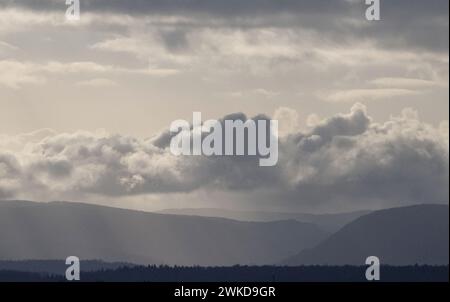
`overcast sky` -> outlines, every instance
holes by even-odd
[[[81,0],[81,20],[65,21],[66,0],[0,0],[0,199],[23,198],[34,200],[78,200],[145,209],[206,206],[210,207],[320,211],[340,211],[416,203],[448,202],[449,26],[447,0],[413,0],[381,1],[381,21],[365,20],[364,0],[305,1],[301,0],[127,0]],[[191,120],[193,111],[201,111],[204,118],[220,118],[235,112],[249,118],[260,114],[279,119],[283,137],[280,143],[280,162],[275,168],[259,168],[253,161],[231,158],[176,158],[165,147],[155,143],[175,119]]]

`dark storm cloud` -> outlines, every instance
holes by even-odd
[[[381,22],[371,22],[364,20],[366,6],[363,0],[205,0],[131,0],[127,1],[111,0],[80,0],[82,12],[87,12],[100,14],[107,13],[127,14],[133,16],[178,16],[192,18],[191,22],[187,23],[183,20],[179,21],[179,28],[175,31],[168,31],[166,41],[169,48],[180,49],[186,36],[182,33],[192,27],[218,26],[227,27],[280,27],[308,29],[319,32],[331,40],[338,42],[350,42],[355,39],[371,39],[384,48],[416,48],[437,51],[448,51],[448,20],[449,2],[445,0],[399,0],[381,1]],[[38,0],[34,1],[20,0],[2,1],[1,7],[19,7],[42,11],[61,11],[66,8],[64,0]]]
[[[121,0],[80,0],[80,4],[85,11],[98,12],[114,12],[130,14],[169,14],[173,15],[184,14],[207,14],[221,16],[252,15],[266,14],[289,12],[321,13],[341,11],[349,7],[348,1],[342,0],[320,0],[316,1],[294,0],[228,0],[132,0],[125,1]],[[65,7],[65,0],[7,0],[2,2],[2,5],[8,7],[16,6],[30,8],[38,10],[59,10]]]

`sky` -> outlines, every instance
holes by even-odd
[[[449,103],[448,0],[411,0],[381,1],[380,21],[365,20],[364,0],[307,1],[303,0],[128,0],[80,0],[81,14],[79,21],[65,20],[65,0],[0,0],[0,199],[61,200],[83,201],[146,210],[179,207],[218,207],[238,209],[326,212],[372,209],[418,203],[448,203],[448,125]],[[163,142],[171,122],[177,119],[191,120],[193,111],[200,111],[203,117],[220,119],[233,114],[245,119],[260,115],[280,120],[280,160],[276,167],[262,168],[249,158],[174,157]]]

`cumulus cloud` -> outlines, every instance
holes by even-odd
[[[299,116],[296,110],[286,107],[280,107],[274,112],[273,119],[278,120],[279,126],[279,132],[281,136],[289,134],[298,131],[299,125]]]
[[[408,110],[384,123],[377,123],[371,119],[363,105],[356,103],[348,114],[341,114],[319,121],[306,131],[294,131],[280,139],[279,162],[275,167],[260,167],[255,158],[245,156],[239,157],[174,156],[169,152],[170,132],[165,132],[147,140],[126,136],[109,134],[103,131],[93,133],[83,132],[56,134],[48,130],[20,136],[0,136],[0,198],[24,197],[34,199],[38,196],[49,199],[64,198],[84,198],[88,196],[123,196],[141,194],[162,194],[195,192],[201,190],[217,190],[225,192],[245,192],[256,195],[265,192],[276,202],[288,202],[312,205],[331,205],[342,204],[362,207],[420,203],[448,202],[449,157],[448,134],[448,122],[444,121],[438,128],[422,122],[414,111]],[[248,119],[244,114],[233,114],[223,119]],[[287,108],[277,111],[282,115],[296,116]],[[268,118],[261,115],[255,119]]]
[[[294,188],[293,191],[311,201],[322,202],[333,200],[343,202],[351,200],[356,203],[371,200],[384,205],[420,202],[448,202],[448,146],[445,141],[445,136],[439,129],[420,122],[409,110],[404,111],[400,117],[394,117],[383,125],[372,122],[365,112],[364,106],[353,107],[350,115],[343,115],[329,119],[318,125],[307,135],[301,135],[288,143],[291,156],[287,156],[293,168],[288,170],[288,178]]]

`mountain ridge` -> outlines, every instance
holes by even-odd
[[[401,265],[428,264],[435,265],[448,264],[449,223],[449,205],[437,204],[427,204],[393,208],[376,211],[361,217],[350,223],[337,232],[333,234],[313,248],[306,249],[282,262],[287,265],[342,265],[346,264],[355,265],[363,265],[367,256],[378,256],[382,264]]]
[[[80,203],[64,202],[41,203],[31,202],[11,202],[0,202],[0,259],[9,260],[40,259],[60,259],[72,255],[87,259],[99,259],[106,261],[131,262],[141,264],[198,265],[270,264],[277,263],[297,250],[315,245],[329,234],[313,224],[290,220],[270,222],[246,222],[214,217],[195,217],[153,213]]]
[[[254,211],[250,210],[235,210],[216,208],[182,208],[180,209],[166,209],[154,212],[156,213],[208,217],[219,217],[242,221],[250,221],[261,222],[265,221],[290,220],[292,219],[297,221],[314,224],[329,232],[334,232],[336,231],[346,224],[363,215],[370,213],[372,211],[364,210],[351,212],[333,213],[315,214],[311,213],[291,212],[292,213],[284,212]]]

